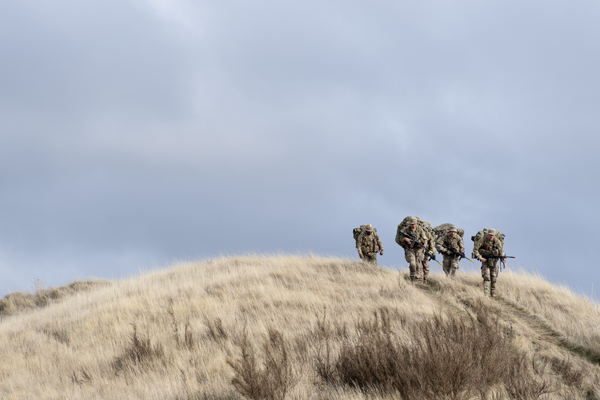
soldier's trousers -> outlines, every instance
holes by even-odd
[[[409,267],[411,280],[418,278],[419,269],[419,265],[421,264],[423,256],[423,250],[419,248],[405,248],[405,260],[409,263]]]
[[[444,255],[443,258],[443,271],[445,272],[446,276],[454,277],[457,269],[459,268],[459,257],[454,255]]]
[[[363,253],[363,257],[362,261],[366,263],[370,263],[375,265],[376,267],[377,263],[377,254],[379,253]]]
[[[482,262],[481,270],[482,272],[482,277],[485,282],[490,281],[495,284],[498,274],[498,260],[497,259],[493,260],[487,260],[486,262]]]
[[[429,272],[429,268],[430,256],[424,253],[423,259],[422,260],[420,264],[420,269],[418,272],[418,276],[425,280],[427,279]]]

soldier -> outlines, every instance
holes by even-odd
[[[405,249],[405,260],[409,263],[410,275],[410,279],[413,283],[420,277],[418,276],[419,266],[422,262],[424,250],[417,245],[412,243],[412,239],[401,233],[403,227],[401,223],[398,227],[395,242]],[[418,226],[418,221],[416,217],[410,217],[408,221],[409,226],[404,232],[416,238],[420,242],[424,244],[428,238],[423,229]]]
[[[458,229],[453,225],[451,225],[447,233],[438,238],[435,245],[437,249],[443,256],[443,270],[447,276],[454,278],[456,272],[459,267],[460,256],[454,253],[450,252],[449,247],[464,255],[465,248],[464,247],[464,243],[461,237],[458,233]]]
[[[383,255],[384,250],[379,235],[375,231],[372,225],[368,224],[363,232],[358,236],[357,243],[357,247],[360,258],[365,262],[371,263],[377,266],[377,253]]]
[[[484,294],[495,298],[496,296],[495,292],[498,273],[498,258],[491,258],[487,259],[483,257],[481,253],[489,253],[496,256],[503,256],[503,248],[502,244],[498,238],[496,238],[496,231],[493,229],[489,229],[486,236],[485,235],[475,243],[473,251],[474,256],[482,262],[482,267],[481,265],[484,289]]]
[[[428,250],[432,252],[434,256],[436,251],[435,244],[435,234],[429,222],[425,221],[421,221],[423,225],[423,229],[427,235],[427,241],[423,243],[425,244]],[[430,255],[424,252],[423,258],[419,266],[418,276],[420,276],[423,283],[427,283],[428,276],[429,272],[429,267]]]

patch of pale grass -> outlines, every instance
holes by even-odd
[[[215,259],[200,263],[182,263],[70,297],[39,310],[6,318],[0,326],[1,396],[13,398],[118,398],[161,399],[200,393],[231,394],[232,372],[225,361],[237,353],[232,340],[211,339],[206,325],[217,321],[232,338],[246,328],[250,337],[259,342],[269,327],[276,327],[291,343],[310,329],[320,315],[334,316],[337,323],[352,325],[358,320],[369,318],[378,309],[387,308],[408,319],[424,318],[435,313],[436,303],[390,270],[335,258],[288,256],[247,256]],[[153,346],[162,346],[164,355],[143,365],[132,364],[127,368],[115,368],[115,361],[124,355],[132,343],[133,323],[137,328],[137,334]],[[294,390],[301,392],[314,384],[308,371]],[[186,326],[195,345],[190,349],[183,346]]]
[[[261,346],[270,328],[280,331],[290,348],[299,382],[288,392],[288,398],[364,399],[366,394],[346,387],[330,387],[319,383],[314,370],[314,355],[320,350],[314,338],[331,334],[332,355],[339,354],[344,335],[363,321],[371,321],[376,312],[392,316],[396,327],[407,321],[416,323],[448,309],[467,315],[478,300],[492,308],[500,306],[482,296],[481,277],[476,273],[459,273],[456,280],[449,280],[441,273],[431,273],[431,291],[409,284],[406,270],[399,272],[338,258],[291,256],[286,255],[268,256],[249,255],[239,257],[219,258],[202,262],[182,262],[166,268],[75,293],[43,307],[5,317],[0,324],[0,398],[21,399],[167,399],[180,400],[241,398],[230,382],[235,374],[227,362],[240,358],[239,342],[245,331],[260,357]],[[597,348],[598,310],[595,304],[533,276],[502,272],[498,284],[499,294],[544,320],[574,341]],[[523,332],[523,346],[528,345]]]
[[[524,271],[515,272],[511,271],[502,271],[501,276],[500,293],[506,299],[517,304],[528,312],[537,316],[562,335],[569,343],[585,347],[600,355],[600,306],[590,299],[581,297],[575,294],[567,286],[551,284],[538,275],[530,274]]]

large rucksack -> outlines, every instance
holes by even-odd
[[[418,222],[418,226],[427,231],[429,231],[430,228],[431,230],[431,225],[429,222],[422,220],[418,217],[414,217],[416,218]],[[409,227],[408,220],[412,217],[407,215],[399,225],[400,229],[405,230]]]
[[[434,236],[435,241],[435,233],[434,233],[430,223],[427,221],[422,220],[418,217],[414,217],[417,219],[417,224],[420,228],[426,232],[428,236]],[[406,216],[399,225],[396,236],[396,243],[403,247],[402,240],[399,236],[399,230],[402,230],[406,232],[409,226],[408,220],[412,217],[410,216]]]
[[[360,235],[366,228],[368,224],[364,224],[357,228],[354,228],[353,231],[353,236],[356,244]],[[374,228],[374,232],[377,233],[377,230],[378,229]]]
[[[446,234],[449,230],[453,224],[449,223],[445,223],[443,224],[436,226],[438,227],[433,228],[433,230],[436,236],[436,238],[440,237]],[[457,232],[460,236],[462,239],[464,236],[464,229],[457,228]]]
[[[487,235],[490,230],[493,230],[490,228],[485,228],[481,231],[477,232],[477,234],[471,237],[471,240],[475,243],[482,239]],[[498,230],[494,230],[498,233],[494,236],[500,240],[502,247],[503,247],[505,239],[505,234],[500,233]],[[473,252],[471,257],[476,258],[474,253]]]
[[[487,235],[491,228],[485,228],[481,231],[477,232],[477,234],[476,235],[471,237],[471,240],[475,243],[480,240],[486,235]],[[500,233],[499,231],[495,230],[498,233],[494,236],[499,239],[502,245],[504,245],[505,238],[505,234]]]

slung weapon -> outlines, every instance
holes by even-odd
[[[426,253],[431,257],[429,258],[435,261],[440,265],[442,265],[442,263],[437,260],[435,255],[432,251],[428,250],[426,246],[424,244],[417,240],[416,236],[413,235],[402,230],[399,230],[400,233],[411,240],[410,247],[410,248],[414,248],[415,244],[424,249]]]
[[[461,259],[464,258],[470,261],[471,263],[474,260],[467,258],[464,252],[459,252],[458,250],[451,246],[448,246],[447,248],[449,252],[450,252],[455,255],[460,257]]]

